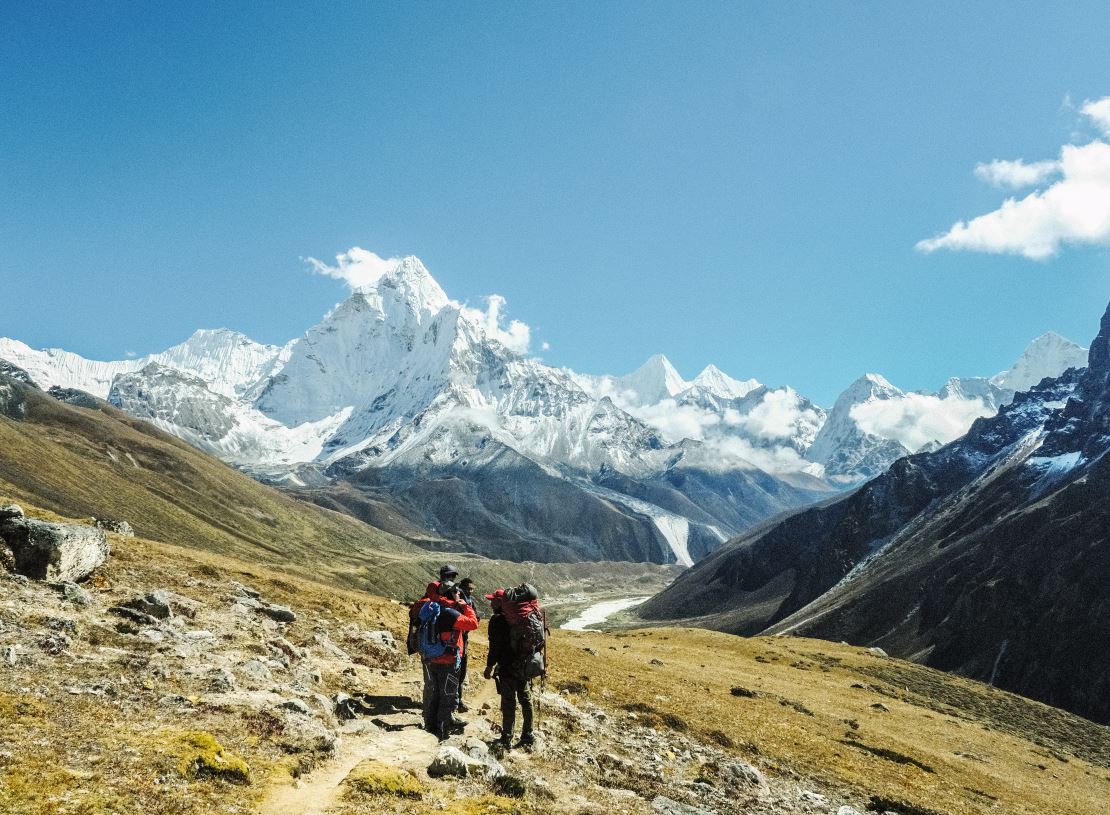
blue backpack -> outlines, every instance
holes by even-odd
[[[441,639],[437,626],[441,611],[441,605],[434,601],[430,601],[421,608],[418,616],[419,624],[417,631],[417,640],[419,651],[424,659],[428,660],[452,654],[458,656],[455,646]]]

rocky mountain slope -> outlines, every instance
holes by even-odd
[[[14,340],[0,339],[0,357],[42,387],[85,391],[262,479],[307,493],[319,504],[352,512],[420,545],[446,540],[458,548],[500,558],[569,561],[606,559],[691,564],[751,525],[872,477],[909,452],[945,442],[962,432],[975,416],[992,414],[1013,395],[1008,383],[1061,372],[1080,349],[1053,334],[1034,343],[1012,371],[990,380],[953,380],[938,394],[904,393],[874,374],[851,386],[828,413],[792,389],[733,379],[711,365],[687,383],[661,354],[627,377],[588,376],[551,367],[513,351],[494,318],[450,300],[419,260],[410,256],[356,290],[310,331],[282,347],[262,345],[228,330],[202,331],[165,352],[134,360],[98,363],[61,350],[35,351]]]
[[[0,811],[27,815],[208,815],[212,813],[279,815],[455,812],[488,815],[579,815],[584,812],[642,812],[663,815],[719,815],[739,811],[769,815],[892,813],[896,815],[1102,814],[1110,778],[1110,730],[996,689],[848,646],[787,637],[744,639],[710,632],[662,630],[610,634],[555,631],[550,644],[551,673],[539,699],[538,749],[500,754],[491,748],[499,718],[491,685],[471,674],[469,727],[443,745],[419,729],[420,668],[396,647],[407,620],[403,605],[216,553],[108,533],[113,552],[81,583],[48,584],[0,569]],[[470,638],[479,665],[484,657],[484,627]],[[73,523],[27,505],[28,516]]]
[[[1104,577],[1110,564],[1110,458],[1110,310],[1090,350],[1089,365],[1021,392],[994,417],[977,420],[966,436],[936,451],[901,459],[886,472],[848,496],[743,534],[638,610],[648,620],[700,616],[699,623],[737,633],[786,632],[880,646],[890,652],[995,684],[1105,722],[1110,720],[1110,664],[1102,644],[1110,640],[1110,591]]]

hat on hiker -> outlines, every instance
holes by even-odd
[[[439,575],[441,579],[446,579],[450,576],[457,577],[459,573],[457,568],[449,563],[441,567],[439,571]]]
[[[496,589],[493,593],[485,595],[485,599],[490,600],[496,600],[503,599],[506,593],[504,589]]]

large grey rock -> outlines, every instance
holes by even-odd
[[[469,774],[469,766],[472,759],[457,748],[452,746],[442,746],[427,770],[430,777],[453,777],[466,778]]]
[[[450,776],[463,778],[472,777],[491,779],[505,775],[505,769],[489,752],[488,748],[477,739],[468,739],[463,749],[448,745],[441,746],[438,753],[429,766],[427,771],[430,777],[443,777]]]
[[[70,581],[67,581],[56,585],[55,587],[62,595],[65,601],[77,606],[86,607],[92,605],[93,601],[92,595],[82,587]]]
[[[334,747],[338,736],[312,715],[307,715],[278,707],[282,720],[282,731],[277,740],[279,745],[288,752],[330,752]]]
[[[103,531],[94,527],[70,524],[51,523],[9,514],[0,520],[0,536],[11,551],[15,572],[34,579],[53,582],[75,582],[83,579],[104,562],[110,553],[110,547]]]
[[[170,593],[163,589],[158,589],[140,597],[124,602],[122,606],[151,616],[158,619],[169,619],[172,615]]]
[[[760,790],[768,788],[765,776],[755,767],[745,761],[733,761],[722,766],[721,771],[722,777],[729,786],[738,789],[755,789]]]
[[[96,519],[96,526],[101,529],[129,538],[133,538],[135,534],[131,525],[126,520],[106,519]]]

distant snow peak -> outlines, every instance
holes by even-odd
[[[628,392],[632,394],[636,403],[643,405],[655,404],[665,399],[675,397],[689,386],[664,354],[656,354],[648,358],[635,372],[616,378],[616,383],[620,392]]]
[[[1054,332],[1050,331],[1033,340],[1012,368],[991,378],[991,382],[1000,387],[1015,391],[1027,390],[1037,384],[1046,377],[1055,377],[1068,368],[1086,368],[1088,350]]]
[[[757,379],[750,379],[742,381],[731,378],[714,365],[710,364],[696,376],[691,385],[703,388],[712,393],[724,399],[733,399],[743,397],[762,386]]]

